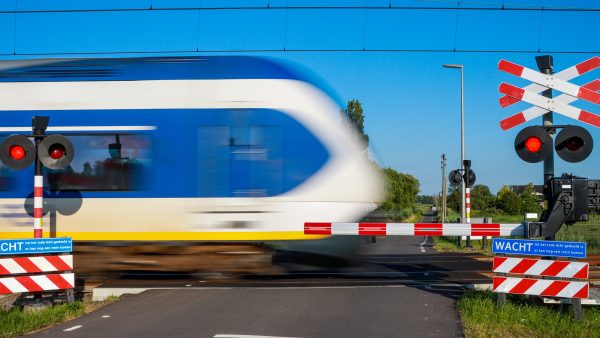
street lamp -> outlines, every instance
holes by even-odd
[[[464,161],[465,157],[464,134],[464,66],[457,64],[443,64],[443,67],[448,68],[460,69],[461,73],[461,168],[463,169],[463,173],[465,172]],[[465,183],[463,179],[461,186],[462,203],[461,214],[461,223],[464,223],[466,218],[465,212],[466,208],[465,193]]]

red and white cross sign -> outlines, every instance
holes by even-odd
[[[549,110],[600,128],[600,116],[569,105],[578,99],[582,99],[600,105],[600,80],[595,80],[583,86],[578,86],[567,81],[600,67],[600,57],[596,56],[553,75],[544,74],[502,59],[497,67],[501,70],[534,82],[522,89],[502,82],[499,91],[506,95],[499,100],[501,107],[507,107],[517,102],[522,101],[530,103],[535,106],[500,121],[501,129],[506,130],[549,112]],[[555,89],[565,93],[551,99],[537,94],[549,88]]]

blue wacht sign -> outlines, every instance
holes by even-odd
[[[40,238],[20,239],[0,240],[0,255],[12,255],[31,254],[54,253],[72,252],[72,238],[68,237],[63,237],[61,238]]]
[[[557,241],[535,240],[526,240],[512,239],[494,238],[492,244],[492,249],[493,253],[502,254],[524,255],[547,256],[577,258],[586,258],[586,242],[569,242]]]

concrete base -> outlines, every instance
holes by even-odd
[[[138,294],[150,289],[151,288],[100,288],[98,287],[93,289],[92,294],[92,301],[103,301],[112,296],[119,297],[124,294]]]
[[[21,303],[23,307],[23,312],[35,312],[43,310],[49,308],[51,308],[53,305],[52,301],[48,300],[28,300]]]

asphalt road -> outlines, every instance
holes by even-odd
[[[403,281],[390,285],[383,283],[366,283],[362,285],[341,285],[333,283],[329,286],[297,286],[223,287],[195,287],[146,291],[137,295],[126,295],[116,302],[85,316],[33,335],[35,337],[129,337],[133,336],[156,337],[303,337],[461,337],[462,333],[458,314],[455,308],[456,300],[461,292],[460,287],[452,283],[437,282],[436,283]],[[425,237],[385,237],[363,246],[363,255],[381,260],[409,257],[414,261],[430,256],[432,252]]]
[[[243,335],[290,337],[452,337],[461,336],[460,322],[454,307],[456,297],[460,291],[457,287],[435,286],[419,288],[399,285],[378,287],[272,288],[232,288],[165,290],[152,290],[136,295],[129,295],[118,301],[86,316],[38,333],[33,337],[217,337],[227,335]]]

